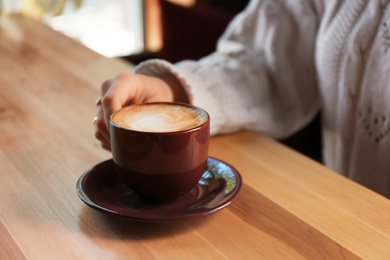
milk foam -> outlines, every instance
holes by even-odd
[[[185,106],[162,104],[150,104],[148,105],[130,106],[115,114],[112,119],[114,123],[123,127],[146,132],[166,132],[179,131],[196,127],[206,121],[207,116],[202,110],[194,109]]]

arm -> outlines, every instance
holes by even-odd
[[[157,75],[161,73],[169,73],[177,77],[188,94],[190,102],[207,110],[210,114],[212,123],[211,128],[212,134],[232,132],[242,129],[257,129],[275,137],[286,137],[310,121],[318,110],[319,104],[314,57],[316,35],[319,19],[314,3],[310,1],[284,1],[264,0],[251,2],[246,10],[234,19],[219,42],[217,51],[209,56],[197,61],[184,61],[174,65],[158,60],[149,61],[136,68],[136,73],[148,75]]]

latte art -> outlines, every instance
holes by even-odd
[[[186,114],[180,113],[174,114],[170,114],[162,112],[156,114],[147,112],[141,113],[134,115],[133,120],[127,121],[126,122],[130,128],[139,130],[144,131],[163,131],[161,132],[170,131],[176,131],[184,129],[193,128],[199,124],[191,118],[187,118]]]
[[[169,132],[180,131],[193,128],[199,126],[207,120],[207,114],[198,109],[175,104],[142,104],[144,105],[130,106],[125,108],[115,113],[111,118],[114,123],[122,127],[139,131],[148,132]]]

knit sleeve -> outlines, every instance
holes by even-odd
[[[278,1],[274,0],[256,0],[250,2],[247,8],[233,20],[219,41],[216,52],[197,61],[186,60],[173,65],[163,60],[152,60],[142,63],[134,69],[136,73],[151,75],[159,75],[170,72],[178,78],[187,92],[193,104],[203,108],[209,112],[211,119],[211,134],[228,133],[245,129],[262,131],[271,136],[278,138],[285,137],[293,133],[309,122],[318,110],[319,106],[319,99],[314,58],[315,41],[318,24],[318,17],[311,1],[303,0]]]

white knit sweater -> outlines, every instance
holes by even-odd
[[[184,61],[174,65],[161,60],[146,61],[135,69],[136,73],[155,75],[171,73],[178,77],[187,91],[193,104],[205,108],[212,118],[211,134],[232,132],[244,129],[255,129],[277,138],[289,136],[305,126],[321,108],[325,163],[330,168],[390,198],[390,15],[390,0],[255,0],[250,2],[246,10],[234,19],[218,43],[216,52],[198,61]]]

